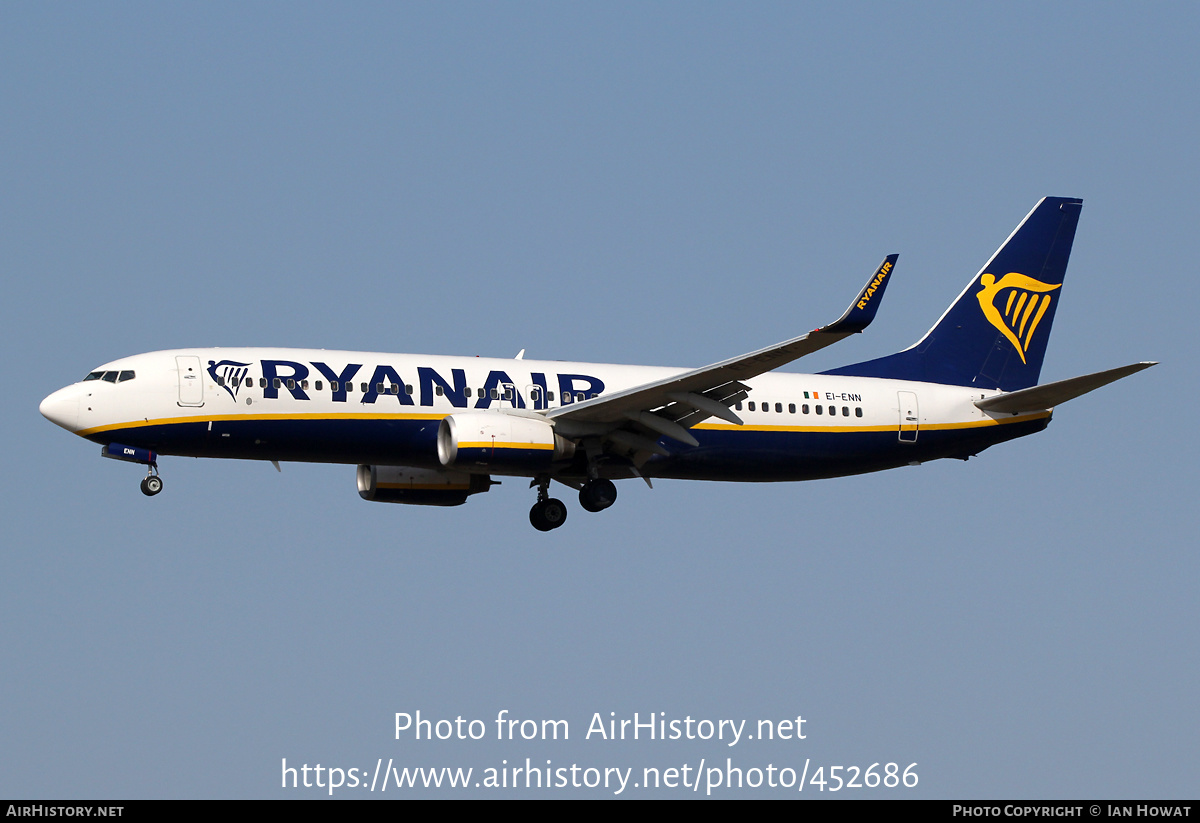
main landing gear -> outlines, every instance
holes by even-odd
[[[143,494],[147,496],[154,496],[161,492],[163,487],[163,482],[161,478],[158,474],[156,465],[151,465],[150,471],[146,477],[141,481],[140,487]]]
[[[530,511],[530,521],[535,529],[545,532],[559,527],[565,522],[567,515],[566,505],[562,501],[549,497],[548,489],[550,480],[549,476],[542,476],[535,479],[532,484],[538,486],[538,500]]]
[[[559,527],[565,522],[567,515],[566,505],[560,500],[549,497],[549,490],[550,477],[541,476],[532,481],[531,486],[538,487],[538,500],[530,511],[530,523],[540,531],[550,531]],[[580,505],[588,512],[601,512],[614,504],[617,496],[616,485],[610,480],[602,478],[593,478],[584,483],[579,492]]]
[[[579,492],[580,505],[586,510],[593,513],[602,511],[614,504],[617,496],[617,489],[613,481],[603,478],[595,478],[586,482]]]

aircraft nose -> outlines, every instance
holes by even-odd
[[[59,426],[70,431],[74,431],[78,428],[79,408],[79,394],[76,386],[70,386],[52,393],[43,400],[39,407],[40,413],[49,420]]]

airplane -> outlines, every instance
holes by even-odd
[[[874,320],[898,258],[889,254],[838,320],[795,338],[697,369],[525,360],[524,350],[513,359],[263,348],[182,349],[141,354],[106,363],[42,400],[39,411],[52,422],[101,446],[103,456],[147,466],[141,489],[149,497],[162,491],[159,455],[262,460],[356,464],[357,489],[366,501],[454,507],[498,483],[493,476],[529,478],[538,491],[529,522],[541,532],[562,527],[569,510],[549,493],[552,480],[577,490],[581,507],[590,512],[604,511],[617,500],[615,480],[668,478],[728,481],[794,481],[859,474],[946,458],[968,459],[995,444],[1044,430],[1057,405],[1156,364],[1144,362],[1037,386],[1082,204],[1081,199],[1048,197],[1039,201],[928,332],[914,344],[898,353],[810,375],[775,372],[777,368],[862,331]]]

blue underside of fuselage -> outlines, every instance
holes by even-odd
[[[1046,417],[1002,425],[920,431],[915,442],[900,442],[897,431],[830,431],[692,430],[700,445],[693,448],[665,438],[658,442],[672,454],[652,458],[641,470],[650,477],[757,482],[805,480],[868,472],[946,457],[965,458],[995,444],[1040,431],[1049,423]],[[153,450],[160,455],[353,464],[397,465],[439,469],[436,440],[440,420],[297,420],[206,421],[136,426],[91,434],[87,438],[101,444],[118,443]],[[566,464],[553,468],[554,474],[573,475],[583,467]],[[616,468],[611,476],[624,478],[629,472]]]

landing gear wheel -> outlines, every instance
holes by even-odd
[[[140,482],[141,492],[147,496],[152,496],[156,495],[162,491],[163,485],[161,478],[157,475],[149,475]]]
[[[562,525],[567,517],[567,508],[560,500],[549,498],[535,504],[530,511],[530,521],[534,528],[543,532],[552,530]]]
[[[589,512],[598,512],[606,509],[615,503],[617,492],[615,484],[610,480],[601,478],[588,481],[579,492],[580,505]]]

